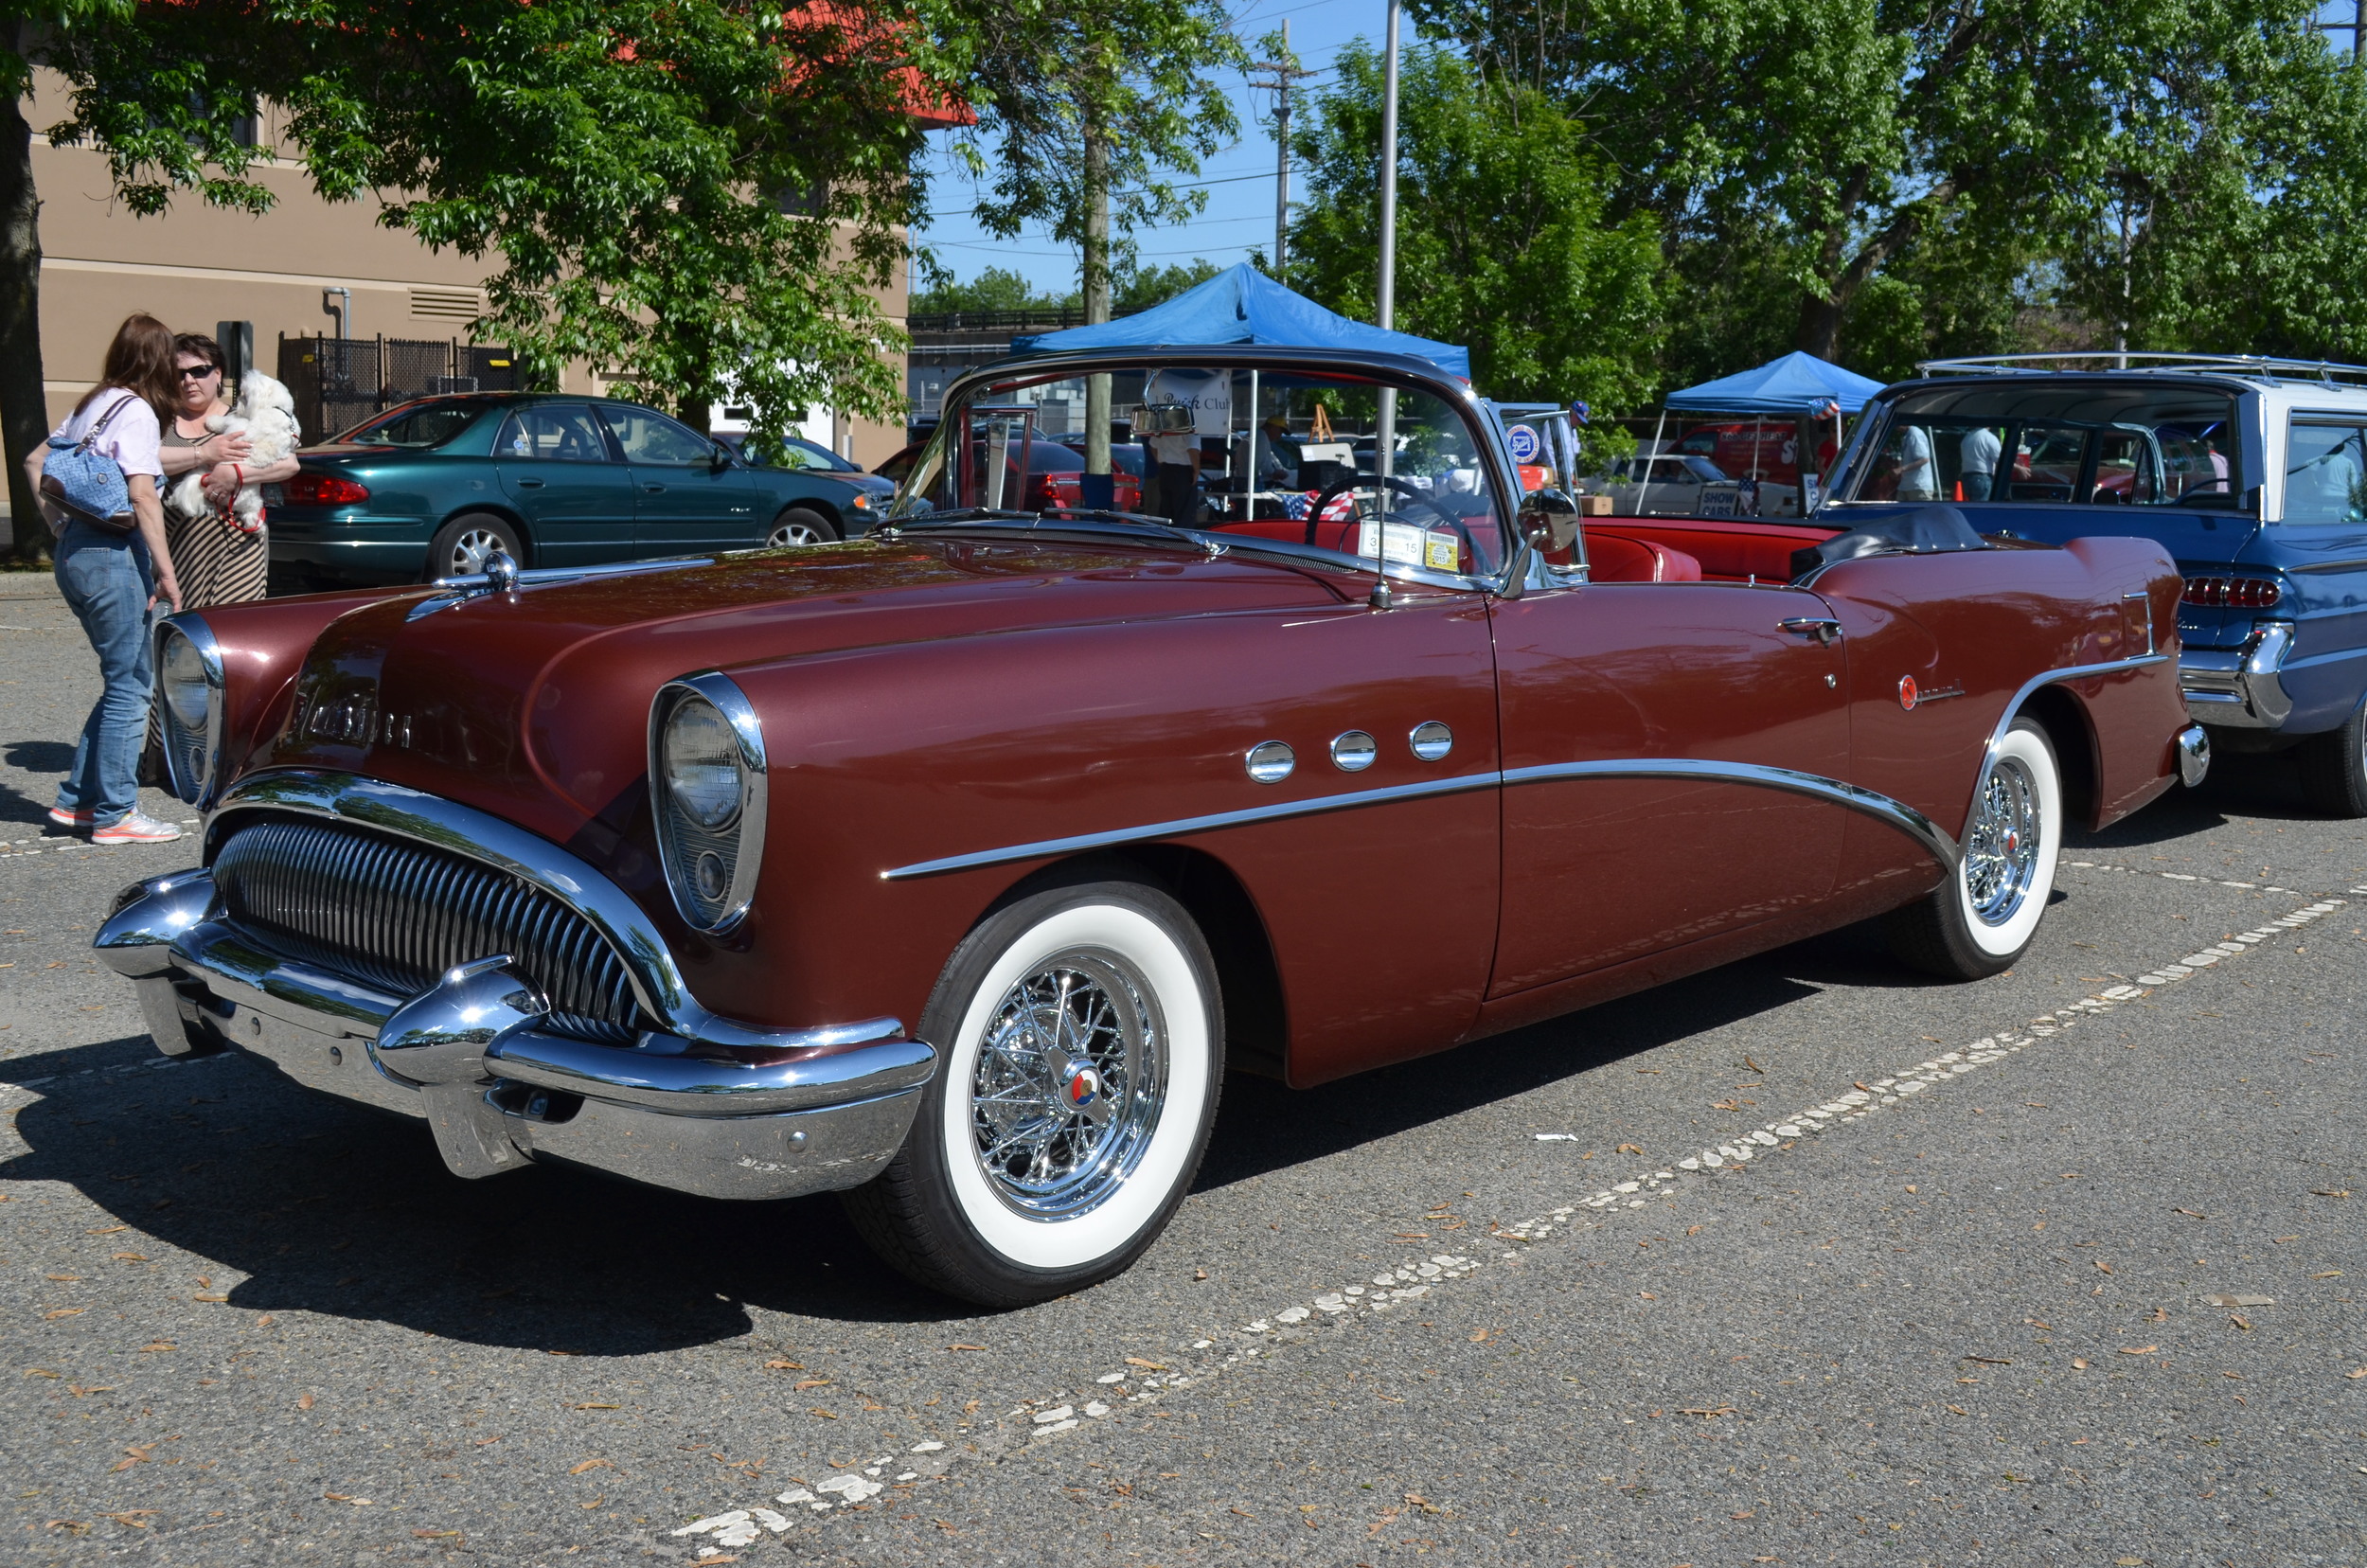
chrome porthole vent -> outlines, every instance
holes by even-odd
[[[1452,730],[1443,722],[1430,721],[1417,725],[1409,735],[1409,743],[1414,754],[1420,760],[1430,762],[1442,760],[1450,753],[1453,743]]]
[[[1295,768],[1295,755],[1291,747],[1282,741],[1271,740],[1255,745],[1246,754],[1245,765],[1250,777],[1260,784],[1276,784],[1287,778]]]
[[[1373,737],[1363,731],[1352,730],[1336,737],[1330,745],[1330,756],[1336,766],[1345,772],[1361,772],[1372,766],[1377,757],[1378,748]]]

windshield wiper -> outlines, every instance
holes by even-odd
[[[967,508],[928,513],[913,520],[894,519],[889,526],[899,530],[998,524],[1031,531],[1071,531],[1093,534],[1116,533],[1146,535],[1181,543],[1213,558],[1225,552],[1229,542],[1205,533],[1180,527],[1166,520],[1115,509],[1066,508],[1032,512]]]

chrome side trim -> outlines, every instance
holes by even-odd
[[[2358,570],[2367,570],[2367,559],[2352,559],[2285,566],[2274,569],[2291,575],[2326,574]]]
[[[1350,810],[1400,800],[1533,782],[1591,777],[1660,777],[1755,785],[1823,799],[1877,818],[1912,836],[1946,866],[1953,867],[1958,850],[1953,841],[1912,807],[1872,791],[1821,775],[1757,765],[1688,758],[1637,758],[1551,764],[1343,793],[974,852],[894,868],[881,873],[882,881],[900,881],[1277,820]]]
[[[346,773],[303,769],[253,774],[231,788],[207,822],[207,861],[245,811],[273,811],[343,821],[476,859],[550,894],[589,921],[621,956],[637,1000],[650,1015],[687,1041],[731,1048],[798,1050],[892,1039],[902,1034],[902,1024],[889,1017],[809,1029],[784,1029],[746,1024],[712,1013],[693,998],[664,937],[645,912],[604,875],[559,846],[491,814],[426,793]]]
[[[1990,736],[1967,806],[1966,831],[1968,836],[1973,817],[1973,806],[1997,761],[2003,740],[2029,698],[2041,687],[2065,682],[2123,673],[2170,662],[2171,655],[2159,651],[2088,666],[2068,667],[2034,676],[2019,687],[2005,706]]]
[[[1768,766],[1691,758],[1638,758],[1541,765],[1506,771],[1502,776],[1506,785],[1566,779],[1628,777],[1677,779],[1756,786],[1813,798],[1867,815],[1912,837],[1946,869],[1954,869],[1961,853],[1958,844],[1915,808],[1874,791],[1822,775]]]
[[[1488,773],[1347,793],[1007,846],[921,862],[881,871],[881,881],[902,881],[1129,844],[1151,841],[1281,819],[1320,814],[1402,800],[1495,788],[1502,778],[1498,773]]]
[[[736,683],[712,668],[668,681],[653,697],[649,714],[647,744],[648,784],[663,871],[677,912],[691,928],[716,936],[736,929],[751,905],[762,860],[768,808],[767,760],[760,717]],[[711,919],[703,919],[683,889],[694,867],[676,863],[680,852],[665,818],[673,809],[667,797],[662,754],[665,725],[685,697],[698,697],[718,710],[731,726],[739,746],[740,796],[738,813],[733,819],[733,864],[731,880],[721,913]]]

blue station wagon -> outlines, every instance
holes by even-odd
[[[473,574],[496,547],[525,567],[570,567],[742,548],[822,543],[869,533],[880,498],[863,483],[818,470],[751,466],[730,449],[657,411],[620,400],[553,394],[491,393],[431,397],[398,406],[324,443],[299,452],[300,472],[265,494],[275,575],[306,582],[406,582]]]
[[[2056,543],[2085,535],[2143,535],[2165,545],[2186,579],[2178,624],[2181,688],[2190,713],[2221,750],[2287,756],[2313,808],[2336,816],[2367,817],[2367,367],[2256,358],[2103,353],[1928,362],[1925,378],[1888,387],[1868,404],[1839,464],[1820,520],[1861,526],[1858,517],[1942,502],[1958,506],[1979,532]],[[2044,367],[2083,360],[2100,366],[2068,370]]]

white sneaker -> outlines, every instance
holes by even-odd
[[[90,841],[95,845],[139,844],[167,843],[183,837],[180,827],[149,817],[135,810],[117,821],[94,829]]]

